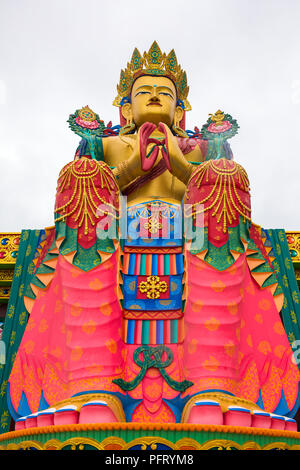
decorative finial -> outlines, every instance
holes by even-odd
[[[211,121],[215,122],[215,125],[218,126],[222,125],[225,118],[225,115],[221,110],[217,110],[215,114],[209,114]]]

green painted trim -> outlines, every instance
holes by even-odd
[[[170,262],[169,255],[165,255],[164,258],[164,275],[170,275]]]
[[[142,325],[142,344],[149,344],[149,333],[150,325],[149,320],[143,320]]]
[[[142,254],[141,256],[140,269],[140,273],[141,275],[145,275],[146,269],[146,256],[147,256],[146,254]]]

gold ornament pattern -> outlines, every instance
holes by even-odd
[[[14,271],[13,269],[10,269],[6,270],[0,270],[0,283],[2,284],[11,283],[13,279]]]
[[[85,236],[88,232],[89,224],[95,226],[99,216],[99,212],[102,214],[107,215],[116,219],[117,215],[115,206],[104,199],[98,192],[94,180],[96,176],[100,176],[101,185],[101,189],[106,188],[111,197],[117,185],[113,179],[109,170],[107,167],[87,158],[83,158],[78,161],[73,162],[65,166],[60,173],[58,183],[58,193],[63,193],[63,191],[71,187],[71,178],[75,179],[72,195],[67,197],[67,203],[55,208],[55,213],[59,215],[54,222],[65,221],[67,217],[74,216],[79,228],[84,224]],[[105,205],[105,210],[100,208],[100,204]]]
[[[251,207],[243,203],[237,191],[237,182],[244,192],[249,192],[249,182],[247,174],[242,166],[234,162],[228,163],[228,160],[222,159],[217,161],[209,160],[193,173],[194,184],[200,189],[202,183],[209,180],[212,174],[215,178],[215,182],[213,187],[207,196],[193,204],[192,211],[186,215],[194,217],[198,214],[206,212],[213,209],[212,216],[216,216],[218,225],[223,218],[223,232],[226,233],[229,224],[231,224],[236,217],[235,211],[245,220],[251,221]],[[197,206],[203,205],[210,201],[208,206],[198,209]],[[187,194],[186,200],[189,200],[189,194]]]
[[[155,299],[160,298],[161,294],[161,293],[165,293],[167,291],[168,287],[167,283],[165,281],[161,281],[159,276],[153,275],[154,276],[149,276],[147,277],[147,281],[142,281],[138,286],[139,291],[142,293],[146,293],[147,298],[151,299]]]
[[[82,108],[81,109],[78,113],[78,115],[83,121],[87,121],[92,122],[96,120],[97,119],[97,115],[88,107],[90,106],[86,106]]]
[[[150,217],[148,221],[144,224],[144,228],[150,232],[148,233],[154,234],[158,233],[158,232],[162,227],[162,225],[157,218],[153,217]]]
[[[293,262],[299,264],[300,262],[300,231],[296,231],[290,232],[292,231],[286,231],[286,236],[288,245],[290,252],[291,258]],[[296,271],[296,276],[298,280],[300,279],[299,270],[298,273]]]
[[[10,232],[5,233],[1,232],[0,235],[0,268],[2,267],[1,265],[8,265],[8,264],[12,265],[16,263],[20,240],[20,232],[14,232],[10,233]]]
[[[10,297],[11,287],[6,286],[4,287],[0,287],[0,302],[3,301],[8,301],[9,297]]]

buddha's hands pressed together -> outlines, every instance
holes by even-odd
[[[179,146],[176,138],[172,133],[169,127],[163,123],[159,123],[158,128],[154,123],[146,122],[139,128],[135,144],[132,149],[132,152],[129,158],[119,164],[115,172],[117,178],[121,189],[140,176],[152,171],[153,167],[160,163],[163,157],[168,170],[181,181],[186,185],[194,168],[185,158]]]
[[[156,163],[162,159],[157,143],[160,143],[155,139],[149,137],[156,128],[155,124],[149,123],[147,122],[139,128],[134,146],[133,145],[130,157],[126,160],[121,162],[114,171],[114,173],[117,178],[120,187],[122,188],[130,183],[137,178],[144,175],[149,172]]]
[[[185,158],[178,144],[177,138],[173,134],[169,127],[163,123],[159,123],[158,130],[165,135],[165,143],[166,151],[163,155],[166,161],[167,166],[169,171],[186,185],[192,173],[194,168]]]

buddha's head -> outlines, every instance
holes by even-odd
[[[125,71],[121,70],[120,84],[117,86],[118,94],[113,104],[120,107],[120,112],[121,124],[126,124],[125,128],[131,132],[146,122],[151,122],[157,125],[161,122],[174,127],[178,128],[183,119],[185,112],[191,108],[186,98],[188,93],[186,74],[177,63],[175,52],[172,50],[168,55],[162,54],[158,45],[154,41],[148,53],[144,52],[143,58],[135,48],[132,58]]]
[[[154,76],[144,75],[135,80],[131,90],[130,101],[124,104],[121,109],[122,114],[127,122],[134,122],[138,129],[144,122],[151,122],[157,125],[162,122],[171,127],[172,123],[181,121],[184,113],[183,108],[177,105],[177,94],[175,85],[169,78],[162,76],[158,77]]]

